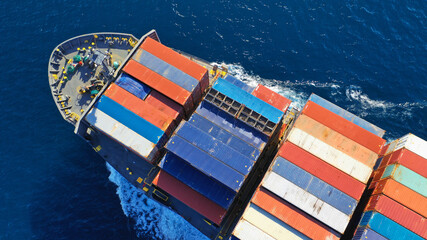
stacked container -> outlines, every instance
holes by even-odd
[[[339,239],[344,232],[362,195],[382,147],[386,141],[382,139],[384,131],[375,126],[323,99],[316,95],[312,94],[289,134],[286,140],[280,148],[269,170],[251,200],[241,219],[238,223],[233,234],[235,238],[245,239]]]
[[[246,90],[248,86],[242,82],[237,80],[232,81],[219,78],[215,83],[193,115],[186,122],[182,122],[166,145],[167,152],[160,163],[161,170],[152,183],[173,197],[184,203],[203,217],[206,222],[220,226],[223,222],[227,212],[231,210],[250,173],[253,172],[266,146],[280,125],[284,112],[256,97]],[[280,98],[276,92],[277,98],[287,101],[281,105],[289,105],[290,101],[285,98]]]
[[[373,195],[370,198],[358,227],[354,235],[354,239],[388,239],[427,239],[427,142],[412,134],[409,134],[388,144],[385,154],[378,169],[373,173],[373,180],[370,186]]]

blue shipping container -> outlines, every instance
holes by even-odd
[[[194,145],[219,161],[232,168],[237,171],[243,175],[248,175],[252,167],[255,163],[250,159],[224,144],[220,141],[210,136],[187,122],[183,122],[176,133],[176,134]]]
[[[385,131],[361,118],[357,116],[326,100],[315,94],[311,94],[309,98],[309,100],[323,107],[355,124],[376,135],[382,138],[385,132]]]
[[[245,91],[249,93],[252,93],[255,88],[250,86],[245,83],[241,81],[235,77],[228,74],[227,75],[224,79],[225,80],[240,88]]]
[[[244,105],[262,115],[272,122],[277,124],[281,119],[284,114],[283,112],[274,107],[258,98],[221,78],[217,78],[219,79],[214,83],[213,88],[234,100]]]
[[[230,115],[221,110],[212,104],[204,100],[199,106],[196,110],[198,114],[213,122],[217,125],[226,130],[245,141],[254,146],[262,152],[262,150],[265,146],[266,142],[268,141],[268,137],[251,127],[239,120],[234,118]]]
[[[135,79],[131,76],[125,73],[122,73],[119,78],[115,81],[116,84],[132,94],[139,98],[143,100],[145,100],[146,96],[151,92],[151,88],[146,85],[143,83]]]
[[[188,122],[189,123],[218,140],[249,158],[256,162],[261,152],[253,146],[236,136],[224,129],[218,126],[212,122],[196,113],[194,113],[191,117]]]
[[[170,152],[168,152],[161,161],[159,165],[165,171],[190,187],[216,203],[225,209],[228,209],[232,202],[236,194],[236,193],[224,185],[220,183],[214,179],[209,177],[203,173],[194,168],[188,164],[183,160],[177,156]]]
[[[191,92],[198,86],[199,82],[198,80],[185,73],[179,69],[171,65],[159,58],[155,56],[148,52],[138,48],[137,53],[134,54],[133,59],[138,62],[160,75],[171,81],[188,91]]]
[[[364,213],[360,222],[359,226],[366,226],[373,230],[379,234],[391,240],[410,240],[408,239],[417,240],[422,240],[423,238],[412,232],[399,224],[377,212],[369,211]]]
[[[317,197],[350,217],[353,213],[357,204],[357,201],[344,193],[335,188],[311,174],[300,168],[282,157],[278,156],[276,159],[272,169],[273,171],[296,185]]]
[[[353,238],[353,240],[386,240],[388,239],[384,237],[374,231],[373,230],[366,227],[358,227]]]
[[[180,137],[175,135],[169,141],[166,146],[166,149],[173,153],[191,165],[204,173],[209,176],[214,178],[236,192],[239,190],[243,183],[245,177],[236,171],[222,163],[217,160],[195,146]]]
[[[104,95],[100,99],[94,106],[99,109],[103,112],[124,125],[138,134],[142,136],[151,142],[156,144],[163,141],[162,137],[166,136],[163,131],[154,125],[130,111],[118,103]]]

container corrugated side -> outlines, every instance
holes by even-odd
[[[163,94],[172,100],[183,106],[186,113],[189,113],[193,107],[193,101],[191,93],[177,85],[169,80],[154,72],[144,66],[133,60],[131,60],[124,66],[123,71],[124,71],[138,80],[146,84],[152,88]]]
[[[208,119],[222,128],[225,129],[243,140],[254,146],[261,151],[262,151],[266,144],[268,140],[267,136],[261,133],[239,120],[234,118],[228,114],[206,101],[202,101],[196,110],[198,114]]]
[[[212,88],[218,91],[232,99],[244,105],[262,115],[272,122],[276,124],[279,122],[283,115],[283,112],[247,92],[221,78],[219,78],[214,84]]]
[[[141,44],[141,48],[147,51],[161,59],[177,68],[196,79],[201,82],[202,90],[203,92],[209,85],[209,79],[207,69],[193,61],[183,56],[177,52],[166,46],[150,38],[148,38]]]
[[[366,207],[365,211],[375,211],[380,213],[420,236],[427,239],[427,219],[409,209],[395,201],[386,196],[381,194],[382,195],[375,195],[371,197]]]
[[[351,239],[356,240],[386,240],[388,239],[384,237],[377,233],[371,229],[367,227],[358,227],[356,230],[354,237]]]
[[[427,159],[427,141],[424,140],[412,134],[408,134],[403,137],[399,139],[399,141],[394,149],[394,151],[398,150],[402,148],[405,148],[420,156],[425,159]]]
[[[300,115],[295,122],[294,127],[300,129],[327,144],[331,146],[357,160],[363,163],[371,168],[375,165],[378,155],[374,152],[354,141],[337,132],[326,126],[305,115]]]
[[[427,197],[427,178],[424,177],[405,167],[401,165],[397,164],[395,164],[387,166],[381,178],[382,179],[387,178],[391,178],[400,183],[420,194],[426,197]]]
[[[294,240],[310,239],[305,236],[285,223],[281,221],[275,217],[259,207],[253,204],[249,204],[244,213],[242,218],[269,235],[278,240],[289,240],[296,239]]]
[[[427,178],[427,160],[405,148],[402,148],[384,157],[385,160],[382,161],[380,167],[384,167],[391,164],[398,163]]]
[[[334,240],[338,240],[340,238],[340,234],[339,234],[330,228],[307,214],[289,203],[276,196],[272,193],[265,189],[261,187],[255,193],[251,200],[255,204],[290,226],[312,239]]]
[[[243,219],[238,222],[233,232],[233,235],[242,240],[275,240],[275,239],[260,229],[254,226],[245,220]]]
[[[364,213],[360,222],[360,226],[367,226],[379,234],[391,240],[423,240],[423,238],[410,231],[402,226],[381,214],[377,212],[368,211]]]
[[[237,192],[235,192],[219,182],[212,178],[199,171],[172,153],[168,152],[161,161],[159,165],[162,169],[177,179],[201,194],[219,205],[225,209],[229,208]]]
[[[277,174],[273,172],[269,172],[267,176],[263,181],[262,186],[269,190],[278,196],[292,204],[320,221],[334,229],[340,233],[344,233],[345,230],[350,220],[350,217],[306,191],[305,191],[289,181]]]
[[[129,148],[147,160],[151,162],[157,151],[156,145],[127,127],[121,123],[111,117],[100,110],[96,108],[92,108],[87,115],[85,119],[89,123],[109,136],[128,148]]]
[[[298,146],[307,151],[326,162],[346,173],[350,175],[361,182],[366,184],[373,170],[373,169],[367,166],[353,158],[316,138],[297,128],[293,128],[288,136],[288,140]]]
[[[131,76],[125,73],[122,73],[114,83],[116,84],[130,93],[142,100],[144,100],[149,93],[151,92],[151,88],[146,85],[143,83],[135,79]]]
[[[215,159],[205,152],[201,150],[187,141],[176,135],[174,135],[169,141],[166,146],[167,150],[168,150],[187,162],[191,165],[207,175],[214,178],[236,192],[238,191],[243,183],[245,176],[239,173],[235,170],[224,164]]]
[[[192,144],[205,152],[217,160],[237,171],[243,175],[248,175],[252,168],[254,162],[250,159],[218,140],[205,133],[187,122],[183,122],[179,127],[175,134],[181,137]]]
[[[286,112],[292,101],[283,96],[268,88],[260,84],[258,84],[258,86],[253,90],[252,95],[264,101],[283,112]]]
[[[111,84],[105,92],[104,95],[123,106],[127,109],[156,126],[170,136],[170,132],[171,133],[175,126],[174,119],[137,97],[119,86],[115,84]]]
[[[357,201],[349,196],[340,191],[323,181],[302,169],[283,158],[278,156],[275,160],[272,171],[278,174],[294,184],[299,187],[310,193],[323,201],[329,204],[333,207],[347,215],[351,216],[356,208]]]
[[[130,111],[123,106],[104,95],[103,95],[95,105],[95,107],[137,133],[145,138],[155,144],[164,142],[165,136],[164,131],[154,125],[146,120],[140,117],[136,114]]]
[[[242,81],[235,77],[231,75],[227,74],[224,79],[225,80],[240,88],[245,91],[249,93],[252,93],[254,89],[255,88],[248,85]]]
[[[372,194],[374,195],[379,194],[383,194],[396,201],[400,203],[406,207],[423,216],[423,217],[427,217],[427,198],[421,195],[401,184],[392,179],[383,179],[383,180],[376,182],[374,190]]]
[[[312,93],[310,97],[309,98],[310,101],[314,102],[319,105],[340,116],[355,124],[380,137],[383,137],[385,130],[382,129],[353,114],[342,108],[324,99],[317,95]]]
[[[227,211],[221,207],[184,184],[173,177],[164,171],[160,170],[160,171],[153,181],[153,184],[163,190],[199,213],[211,221],[218,225],[221,223]]]
[[[258,149],[236,136],[207,119],[196,113],[193,114],[188,121],[189,123],[218,140],[249,158],[255,161],[259,158],[260,152]]]
[[[169,98],[155,90],[152,90],[145,100],[146,103],[152,105],[152,106],[168,115],[172,118],[175,119],[176,125],[178,125],[183,117],[184,115],[184,111],[183,107]]]
[[[336,168],[332,166],[320,159],[295,145],[290,142],[285,142],[280,148],[278,154],[282,157],[315,176],[341,191],[353,198],[359,200],[365,188],[364,184]]]
[[[362,145],[376,153],[379,153],[386,141],[380,137],[366,130],[351,122],[309,100],[302,111],[302,114],[304,114],[324,125]]]

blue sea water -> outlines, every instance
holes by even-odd
[[[213,62],[228,64],[232,72],[251,85],[261,82],[295,101],[294,106],[301,107],[312,91],[386,130],[385,139],[391,140],[411,132],[427,140],[427,20],[426,16],[427,6],[423,0],[357,1],[316,1],[312,0],[268,1],[221,0],[207,1],[124,0],[120,1],[32,1],[26,0],[0,1],[0,193],[0,239],[202,239],[201,234],[176,215],[141,195],[99,157],[93,150],[74,134],[71,126],[63,121],[54,104],[48,87],[47,66],[50,53],[62,41],[80,34],[104,31],[126,32],[141,36],[151,29],[156,29],[163,43]]]

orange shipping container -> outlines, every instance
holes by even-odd
[[[172,118],[175,119],[176,125],[177,126],[180,122],[183,117],[184,113],[182,106],[181,106],[164,95],[154,90],[152,90],[146,98],[145,101],[147,103],[158,109],[168,115]]]
[[[371,150],[379,154],[381,150],[386,141],[385,140],[355,124],[332,112],[311,101],[308,101],[303,110],[302,113],[319,122],[327,126],[341,134],[349,138]]]
[[[291,100],[290,100],[283,96],[279,94],[260,84],[258,84],[258,85],[251,94],[262,100],[268,103],[272,106],[280,110],[281,111],[286,112],[286,111],[291,103]]]
[[[394,200],[411,209],[415,212],[427,218],[427,198],[419,194],[407,187],[399,183],[392,179],[383,179],[375,184],[375,188],[372,195],[379,194],[383,194]]]
[[[192,98],[191,93],[165,78],[133,60],[130,60],[123,68],[124,71],[138,80],[146,84],[152,88],[158,91],[179,104],[184,107],[186,113],[190,113],[193,107],[193,102]]]
[[[356,142],[339,133],[324,125],[318,122],[306,115],[300,115],[296,121],[294,127],[298,128],[329,145],[353,158],[372,168],[375,164],[378,157],[376,153],[370,150]]]
[[[261,187],[261,188],[257,190],[253,197],[251,201],[256,205],[279,219],[293,228],[312,239],[326,239],[330,240],[335,239],[339,239],[339,234],[334,231],[300,210]]]

